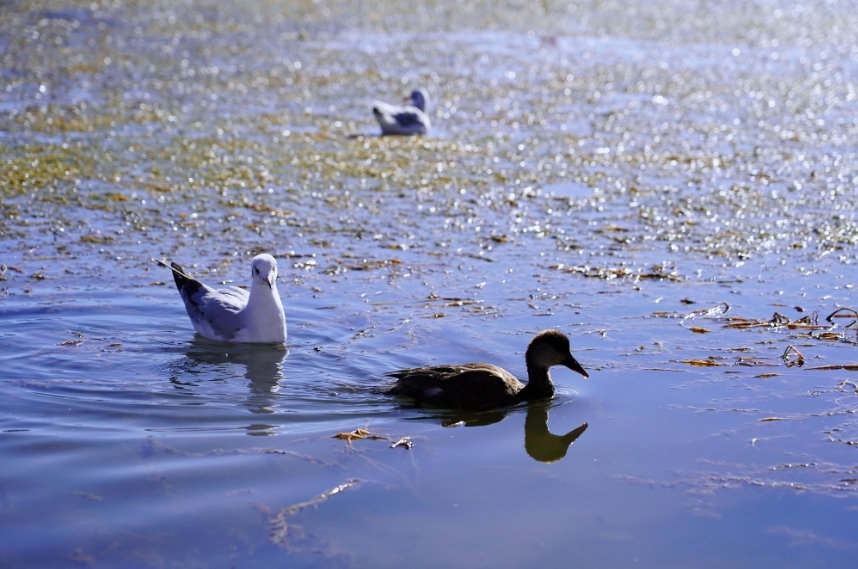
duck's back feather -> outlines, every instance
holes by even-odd
[[[470,409],[483,409],[501,407],[518,403],[516,395],[525,385],[504,369],[490,364],[480,363],[458,365],[411,368],[389,373],[388,376],[397,378],[398,382],[386,394],[406,396],[414,399],[417,404],[435,407]]]

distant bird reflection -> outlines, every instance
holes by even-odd
[[[563,435],[557,435],[550,432],[548,425],[550,403],[542,401],[528,404],[525,422],[525,431],[524,444],[527,454],[534,459],[541,462],[552,463],[560,460],[565,457],[571,444],[588,428],[589,424],[585,423]],[[460,424],[467,426],[483,426],[499,422],[504,419],[511,410],[498,410],[489,412],[456,411],[445,415],[442,419],[442,425],[449,426]]]
[[[283,363],[288,353],[288,349],[269,345],[249,344],[226,344],[213,342],[200,338],[194,338],[184,353],[190,361],[216,367],[222,367],[226,364],[237,364],[245,366],[244,376],[249,381],[248,385],[250,394],[242,404],[255,414],[273,414],[277,401],[275,394],[280,390],[280,382],[284,380]],[[264,435],[270,433],[275,427],[271,425],[248,425],[248,434]]]

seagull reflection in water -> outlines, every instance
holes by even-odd
[[[551,433],[548,426],[550,402],[542,401],[528,403],[525,421],[525,429],[524,446],[528,455],[539,462],[550,463],[558,461],[565,457],[571,444],[589,427],[587,422],[563,435],[558,435]],[[476,426],[484,426],[499,422],[505,418],[508,413],[515,411],[519,408],[512,408],[505,410],[496,410],[484,412],[474,411],[453,411],[445,414],[441,419],[442,425],[446,427],[461,425],[469,427]]]
[[[276,395],[285,377],[282,364],[289,353],[288,348],[254,344],[227,344],[207,340],[201,337],[195,337],[185,349],[185,354],[190,363],[190,368],[197,368],[202,363],[203,369],[194,369],[195,374],[206,373],[215,376],[222,376],[222,370],[230,364],[244,366],[244,377],[249,381],[248,386],[251,393],[242,404],[255,414],[273,414],[277,403]],[[271,425],[258,425],[254,424],[247,427],[250,435],[268,435],[275,427]],[[187,384],[174,378],[170,380],[178,386]],[[185,369],[182,375],[186,377],[186,373],[191,370]]]

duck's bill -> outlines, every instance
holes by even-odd
[[[575,358],[570,355],[563,363],[563,365],[587,378],[590,376],[586,371]]]

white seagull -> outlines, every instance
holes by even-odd
[[[412,91],[409,99],[410,104],[403,106],[392,105],[378,101],[374,102],[373,112],[382,129],[382,135],[404,135],[427,134],[431,126],[430,120],[425,111],[428,100],[428,94],[422,88]]]
[[[187,275],[177,263],[173,262],[168,266],[165,261],[157,261],[162,265],[172,269],[175,282],[193,326],[198,333],[211,340],[244,343],[286,343],[287,330],[284,312],[276,286],[278,273],[276,260],[270,254],[260,254],[253,258],[251,264],[252,278],[249,292],[238,287],[216,290]]]

